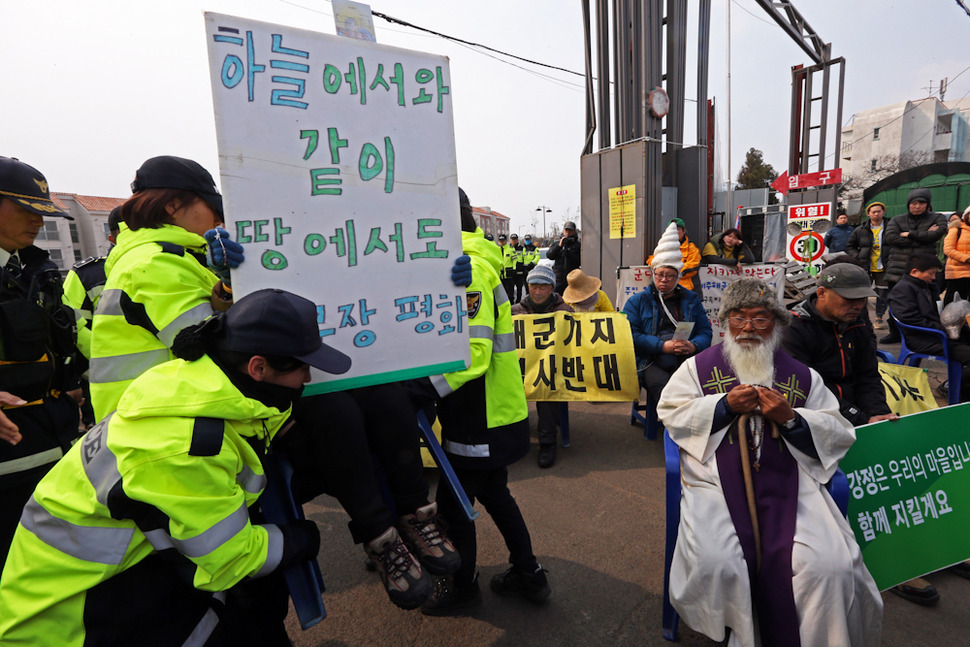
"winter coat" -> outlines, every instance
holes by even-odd
[[[529,296],[524,297],[521,301],[511,307],[511,315],[536,314],[542,314],[559,311],[570,312],[574,312],[573,307],[566,303],[559,294],[553,293],[544,306],[539,307],[534,304]]]
[[[570,236],[551,244],[547,251],[547,258],[554,261],[554,269],[557,279],[557,285],[562,285],[566,284],[566,278],[571,271],[580,267],[581,263],[581,244],[578,236]]]
[[[945,269],[945,278],[949,280],[970,278],[970,227],[963,223],[949,230],[944,241],[944,252],[947,258]]]
[[[944,331],[936,304],[939,297],[939,291],[935,285],[913,277],[907,274],[902,277],[888,294],[889,306],[893,316],[904,324]],[[942,354],[943,348],[939,336],[913,331],[906,331],[905,336],[908,347],[912,350],[934,354]]]
[[[909,213],[896,216],[889,221],[883,236],[884,247],[889,249],[890,253],[888,263],[884,261],[887,281],[893,284],[906,274],[909,257],[916,254],[937,254],[937,243],[947,232],[946,220],[942,214],[933,212],[928,209],[922,216],[915,216]],[[900,236],[904,232],[910,232],[907,237]],[[936,230],[930,232],[930,227],[937,226]]]
[[[701,253],[697,246],[690,241],[686,234],[680,246],[684,265],[681,271],[681,275],[678,284],[689,290],[694,290],[694,279],[698,273],[698,268],[701,262]],[[647,259],[645,264],[649,266],[652,262],[653,257],[652,253]]]
[[[845,251],[847,242],[853,231],[853,227],[848,224],[843,225],[836,225],[829,230],[825,235],[823,241],[826,248],[831,252],[836,252]]]
[[[724,246],[722,241],[723,233],[719,233],[712,237],[704,247],[701,253],[703,262],[710,264],[720,264],[736,266],[739,262],[745,264],[749,264],[754,262],[754,256],[749,247],[742,242],[733,249],[729,249]]]
[[[872,254],[875,238],[873,234],[871,221],[867,221],[853,230],[846,245],[845,252],[865,264],[865,269],[871,273]],[[888,264],[888,249],[883,241],[881,246],[880,261],[884,272]],[[883,220],[881,227],[882,231],[882,239],[884,242],[888,220]]]
[[[658,296],[655,286],[651,285],[646,289],[633,295],[624,305],[623,311],[630,322],[635,351],[638,358],[655,357],[661,354],[664,341],[658,334],[660,320],[667,317],[658,301]],[[695,293],[677,285],[674,289],[679,292],[682,320],[695,322],[689,341],[694,344],[698,352],[710,347],[713,334],[711,326],[700,297]]]
[[[795,359],[811,367],[821,375],[825,384],[840,401],[840,413],[856,426],[868,423],[869,417],[890,413],[877,364],[875,335],[864,313],[849,324],[825,320],[817,310],[817,295],[812,295],[791,310],[793,317],[791,323],[784,329],[783,348]]]

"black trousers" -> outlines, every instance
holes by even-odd
[[[413,513],[418,508],[428,503],[428,485],[423,476],[415,411],[404,389],[397,383],[305,397],[295,407],[296,426],[279,439],[279,447],[294,467],[294,494],[300,502],[306,502],[324,493],[334,496],[351,518],[348,525],[356,544],[372,540],[396,522],[397,516]]]
[[[537,432],[538,440],[541,445],[555,444],[557,439],[557,427],[560,421],[560,414],[561,406],[566,403],[554,402],[535,402],[538,416]]]
[[[526,276],[525,272],[517,272],[513,277],[513,282],[515,295],[514,298],[509,297],[513,303],[518,303],[525,296],[524,291]]]
[[[538,566],[533,550],[529,532],[518,506],[507,485],[508,477],[507,467],[480,470],[456,469],[457,476],[471,502],[480,501],[502,535],[510,554],[509,561],[513,566],[528,572],[534,572]],[[454,575],[455,586],[459,589],[469,587],[475,579],[477,558],[477,538],[475,524],[467,519],[460,504],[446,483],[440,483],[437,492],[438,511],[448,523],[448,535],[461,558],[461,568]]]
[[[510,276],[510,277],[501,279],[501,282],[506,292],[510,302],[514,304],[519,302],[514,298],[515,290],[515,282],[514,277]]]

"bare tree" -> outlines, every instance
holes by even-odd
[[[864,173],[854,176],[844,175],[842,184],[838,192],[839,203],[845,204],[853,200],[861,200],[865,189],[882,180],[898,172],[928,163],[930,155],[923,151],[908,151],[898,155],[883,155],[874,160],[875,164],[870,166]]]

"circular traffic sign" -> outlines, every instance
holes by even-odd
[[[804,262],[805,258],[805,245],[810,244],[810,240],[815,245],[809,262],[814,262],[820,258],[824,251],[824,240],[822,236],[815,232],[807,230],[794,237],[790,244],[790,252],[793,259]]]

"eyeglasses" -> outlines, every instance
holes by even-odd
[[[731,326],[736,329],[743,329],[749,322],[757,330],[764,330],[773,324],[775,318],[769,317],[760,317],[749,319],[738,316],[733,316],[728,318]]]
[[[678,274],[656,273],[654,275],[654,280],[661,280],[666,281],[675,280],[678,278]]]

